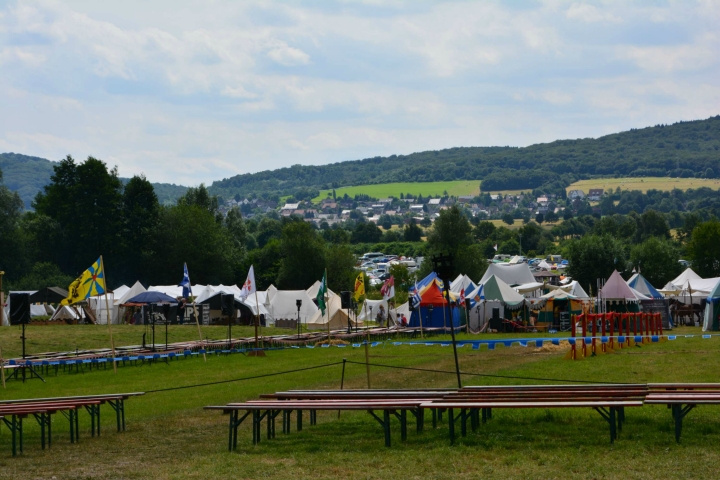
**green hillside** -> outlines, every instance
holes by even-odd
[[[336,196],[340,197],[346,194],[351,197],[359,194],[363,194],[375,198],[387,198],[391,196],[400,197],[400,194],[407,194],[429,196],[436,196],[441,195],[445,192],[452,196],[473,195],[479,194],[479,182],[472,180],[463,180],[459,181],[427,182],[413,182],[366,185],[347,187],[342,187],[335,190]],[[321,190],[319,195],[312,200],[315,202],[320,201],[332,193],[332,189]]]
[[[0,158],[0,170],[3,174],[3,182],[10,190],[17,191],[23,201],[26,208],[31,208],[31,204],[36,195],[44,186],[48,184],[53,173],[53,166],[55,162],[42,158],[13,153],[1,153]],[[164,183],[153,183],[155,191],[161,204],[166,203],[173,203],[186,191],[187,187]],[[130,179],[122,178],[123,183]]]
[[[484,191],[531,189],[552,182],[562,177],[567,184],[583,179],[601,176],[666,177],[694,177],[715,178],[720,176],[720,115],[708,119],[636,129],[593,139],[563,140],[521,148],[507,147],[467,147],[342,162],[325,165],[297,165],[276,170],[236,176],[212,183],[211,192],[225,196],[263,192],[306,198],[316,197],[323,190],[348,186],[402,182],[433,182],[437,181],[482,180]]]

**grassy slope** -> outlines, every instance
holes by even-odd
[[[428,425],[420,437],[411,428],[407,442],[401,444],[395,421],[392,449],[383,448],[381,429],[366,413],[343,413],[339,421],[335,412],[319,415],[319,424],[287,436],[279,432],[273,441],[265,441],[253,448],[248,425],[241,426],[237,453],[226,452],[226,419],[217,412],[203,412],[201,406],[253,398],[263,392],[297,387],[338,388],[340,378],[340,365],[286,375],[148,395],[127,402],[128,432],[116,434],[105,406],[103,437],[89,439],[87,415],[81,415],[83,437],[79,446],[68,443],[66,419],[55,417],[53,449],[39,450],[38,426],[27,420],[25,456],[10,458],[8,429],[0,429],[0,478],[121,478],[293,478],[476,478],[482,476],[526,478],[566,477],[568,473],[578,477],[613,478],[621,473],[634,478],[685,477],[691,464],[693,477],[714,477],[720,463],[720,452],[714,447],[720,439],[720,408],[702,406],[692,412],[685,421],[682,445],[675,444],[669,412],[662,406],[628,410],[626,426],[615,446],[608,443],[606,423],[590,410],[496,411],[492,421],[450,448],[445,424],[435,431]],[[475,351],[466,348],[459,350],[463,371],[513,376],[631,382],[664,381],[717,381],[720,339],[705,340],[696,336],[576,362],[563,361],[559,352],[541,352],[517,347]],[[340,361],[344,358],[362,362],[364,355],[361,348],[272,351],[264,360],[238,355],[191,360],[123,368],[114,376],[110,370],[47,377],[48,382],[9,383],[2,397],[11,398],[103,392],[148,390],[244,377]],[[372,348],[372,362],[396,365],[411,365],[450,370],[452,366],[451,348],[414,346]],[[373,368],[373,387],[453,386],[453,375]],[[345,388],[363,388],[365,373],[363,365],[347,365]],[[496,383],[538,383],[532,380],[466,377],[467,384]],[[0,328],[0,341],[3,345],[18,332]]]
[[[605,190],[611,189],[614,190],[619,186],[621,190],[638,190],[645,192],[650,189],[654,189],[662,191],[667,191],[675,189],[686,190],[691,188],[695,189],[703,187],[714,189],[720,189],[720,180],[716,179],[680,178],[655,177],[648,177],[644,178],[604,178],[578,181],[567,187],[567,191],[578,189],[582,190],[586,192],[592,188],[601,188]]]
[[[352,197],[357,194],[365,194],[375,198],[387,198],[391,196],[400,198],[400,193],[426,196],[433,195],[433,196],[442,195],[445,190],[450,195],[456,196],[469,195],[475,195],[479,194],[479,181],[468,181],[462,180],[460,181],[422,182],[386,183],[388,184],[367,185],[348,187],[344,187],[336,189],[336,197],[342,197],[345,193]],[[327,193],[332,193],[332,190],[321,190],[319,196],[312,200],[317,202],[327,197]]]

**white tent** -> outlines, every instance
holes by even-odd
[[[341,308],[341,300],[339,296],[332,294],[329,299],[324,316],[320,308],[307,322],[307,328],[316,330],[328,328],[328,316],[330,316],[330,321],[329,329],[334,330],[347,328],[349,322],[353,328],[356,322],[348,318],[347,310]],[[357,325],[363,325],[359,321]]]
[[[458,294],[464,289],[466,293],[471,289],[475,287],[475,283],[466,275],[460,274],[455,280],[451,282],[450,291]]]
[[[544,270],[549,271],[553,268],[552,267],[549,263],[544,260],[541,261],[541,262],[536,265],[536,268]]]
[[[690,268],[689,267],[684,271],[677,277],[669,282],[661,289],[661,293],[666,293],[665,291],[671,294],[674,293],[678,293],[686,287],[689,281],[701,280],[701,277]]]
[[[302,304],[300,308],[300,319],[303,324],[317,312],[318,308],[305,290],[299,290],[295,291],[289,290],[278,290],[273,287],[274,291],[270,300],[266,306],[273,320],[282,319],[297,319],[298,315],[297,300],[301,300]],[[266,293],[267,297],[270,293],[270,289]]]
[[[278,291],[278,290],[275,286],[271,284],[268,288],[265,293],[265,304],[269,304],[272,302],[273,298]]]
[[[131,288],[124,284],[119,287],[113,290],[112,292],[115,296],[116,300],[122,298],[121,297]]]
[[[134,285],[126,290],[122,295],[118,296],[117,289],[114,293],[116,299],[115,301],[115,305],[120,305],[127,302],[130,299],[146,291],[142,284],[137,280]]]
[[[87,299],[89,307],[95,315],[97,324],[107,324],[107,319],[108,311],[105,300],[105,295],[101,295],[99,296],[90,297]],[[113,293],[107,293],[107,301],[110,307],[111,323],[115,324],[119,323],[118,312],[119,314],[119,306],[114,304],[114,297]]]
[[[78,320],[84,317],[84,312],[80,309],[76,310],[69,306],[61,306],[56,310],[51,319],[52,320]]]
[[[363,303],[362,307],[358,316],[358,321],[363,322],[370,320],[370,321],[374,321],[381,306],[382,306],[387,316],[389,306],[387,300],[372,300],[366,299]]]
[[[511,258],[508,263],[513,265],[516,264],[523,263],[523,261],[522,257],[516,255]]]
[[[311,297],[309,298],[315,299],[320,288],[320,281],[316,281],[313,285],[306,290],[307,294]],[[337,295],[333,292],[333,291],[328,288],[327,290],[330,297],[335,296]]]
[[[489,264],[485,273],[479,283],[484,284],[488,279],[494,275],[505,283],[511,286],[516,285],[522,285],[534,283],[536,282],[535,278],[527,264],[522,263],[514,265],[504,264]]]

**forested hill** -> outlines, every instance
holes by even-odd
[[[271,192],[303,197],[304,190],[366,184],[411,181],[482,180],[482,190],[521,189],[533,188],[557,180],[559,176],[573,176],[572,180],[596,176],[677,176],[684,177],[707,176],[720,177],[720,115],[708,119],[637,129],[593,139],[563,140],[521,148],[507,147],[466,147],[341,162],[322,166],[295,166],[276,170],[236,176],[212,183],[211,192],[225,195]]]
[[[49,184],[55,162],[42,158],[13,153],[0,153],[0,170],[3,174],[3,182],[10,190],[17,191],[24,203],[25,208],[29,209],[32,201],[36,195],[45,185]],[[161,204],[166,203],[173,203],[186,192],[186,187],[172,184],[152,183]],[[122,179],[126,183],[128,179]]]

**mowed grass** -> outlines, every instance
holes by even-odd
[[[442,195],[445,191],[452,196],[479,195],[479,190],[480,181],[474,180],[467,181],[464,180],[460,181],[424,182],[403,182],[380,184],[364,185],[348,187],[343,187],[335,189],[337,198],[346,195],[353,197],[358,194],[365,194],[375,198],[387,198],[391,196],[399,198],[401,194],[423,195],[424,197]],[[318,202],[327,197],[328,193],[332,194],[332,190],[321,190],[320,195],[313,200],[313,202]]]
[[[720,189],[720,180],[714,179],[682,178],[654,177],[634,178],[603,178],[578,181],[567,187],[566,191],[575,190],[582,190],[586,193],[591,189],[601,188],[605,190],[615,190],[618,186],[622,190],[638,190],[645,192],[650,189],[654,189],[662,191],[669,191],[675,189],[686,190],[691,188],[695,189],[703,187],[714,189]]]
[[[569,475],[579,478],[646,478],[715,477],[720,465],[720,407],[699,406],[685,418],[682,443],[676,445],[669,411],[660,405],[629,409],[623,431],[614,446],[609,443],[607,423],[591,410],[495,410],[491,421],[450,447],[446,423],[433,430],[429,421],[420,436],[410,427],[407,442],[400,441],[397,421],[392,425],[393,447],[385,449],[380,426],[367,413],[327,412],[318,415],[318,425],[310,426],[306,419],[304,431],[283,435],[278,424],[276,439],[266,441],[264,424],[262,443],[253,447],[248,424],[240,427],[237,452],[227,452],[227,416],[202,410],[202,406],[256,398],[261,393],[293,388],[339,388],[341,364],[296,373],[150,394],[126,402],[128,431],[115,433],[112,411],[103,406],[103,432],[101,438],[90,438],[88,416],[81,413],[81,441],[74,445],[69,443],[67,422],[60,414],[53,419],[54,439],[52,449],[39,449],[39,429],[32,419],[26,420],[25,455],[11,458],[8,429],[0,429],[0,478],[9,478],[335,478],[564,478]],[[458,349],[462,371],[494,376],[464,376],[465,384],[542,384],[541,379],[610,382],[715,382],[720,361],[720,338],[702,339],[696,329],[686,328],[674,332],[697,334],[691,338],[621,350],[617,353],[574,362],[563,360],[561,351],[517,347],[489,350]],[[262,359],[236,355],[194,359],[119,368],[117,376],[110,370],[47,376],[47,384],[34,380],[26,383],[10,382],[1,397],[18,398],[128,391],[147,391],[249,377],[350,360],[364,362],[363,348],[275,350]],[[371,348],[371,363],[449,370],[454,367],[451,347],[386,345]],[[373,388],[453,387],[456,378],[449,374],[372,367]],[[344,388],[364,388],[366,380],[365,365],[347,363]],[[11,333],[0,328],[0,342],[4,345]]]

